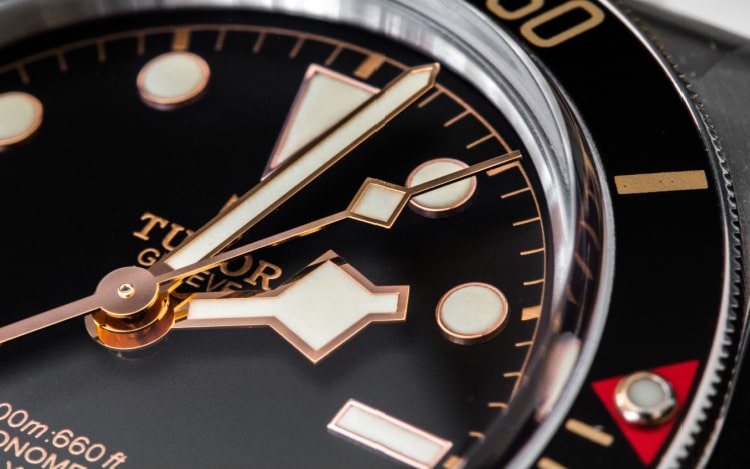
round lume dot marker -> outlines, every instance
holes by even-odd
[[[195,98],[205,90],[210,76],[210,68],[204,59],[192,53],[186,52],[171,52],[160,55],[148,62],[141,70],[137,79],[137,86],[142,97],[145,102],[159,109],[171,109],[177,106],[188,102]]]
[[[479,343],[490,339],[497,335],[507,322],[508,316],[508,304],[504,295],[496,288],[490,285],[482,283],[466,283],[453,288],[442,297],[436,309],[436,318],[443,335],[450,341],[461,344]]]
[[[25,140],[35,132],[40,126],[42,121],[43,107],[40,101],[36,97],[24,92],[7,92],[0,94],[0,148],[6,146]]]
[[[628,422],[643,425],[656,425],[664,422],[674,415],[677,407],[676,397],[672,385],[662,377],[654,373],[646,371],[639,371],[624,377],[618,384],[615,390],[615,403],[622,417]]]
[[[471,199],[476,189],[476,177],[469,177],[416,196],[410,200],[409,205],[412,209],[423,216],[433,218],[445,216],[459,212],[465,208]],[[424,183],[469,167],[466,163],[458,160],[446,158],[439,158],[424,163],[417,167],[409,176],[406,183],[406,187],[414,187]]]

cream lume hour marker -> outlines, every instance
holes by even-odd
[[[7,146],[20,142],[28,138],[38,129],[42,122],[43,108],[42,104],[36,97],[24,92],[7,92],[0,94],[0,149]]]
[[[174,51],[159,56],[148,62],[141,70],[137,78],[137,85],[142,98],[146,103],[160,109],[168,110],[192,100],[201,94],[205,89],[208,83],[210,75],[210,68],[204,59],[190,52]]]
[[[268,163],[264,173],[264,177],[292,155],[358,107],[379,90],[373,87],[321,66],[314,64],[309,66]]]
[[[509,316],[507,300],[500,290],[490,285],[483,283],[466,283],[453,288],[442,297],[436,309],[436,319],[443,334],[449,341],[461,344],[470,344],[483,342],[496,336],[506,324]]]
[[[330,431],[350,439],[366,447],[384,454],[403,463],[415,468],[428,469],[436,467],[452,446],[451,442],[438,437],[355,400],[350,399],[337,414],[327,426]]]
[[[477,184],[476,177],[470,177],[456,182],[443,187],[415,197],[410,200],[409,205],[414,211],[426,217],[435,218],[450,215],[464,210],[475,192]],[[446,158],[441,158],[426,162],[417,167],[409,176],[406,183],[406,187],[412,187],[448,174],[467,168],[467,164],[458,160]]]

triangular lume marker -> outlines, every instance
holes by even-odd
[[[316,64],[311,64],[308,69],[263,174],[264,178],[290,156],[335,124],[362,104],[380,90],[376,88]]]

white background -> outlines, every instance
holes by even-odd
[[[725,29],[735,34],[750,38],[750,0],[636,0],[636,2],[655,6],[679,13],[695,20]]]

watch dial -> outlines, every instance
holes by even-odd
[[[159,8],[113,4],[113,14],[85,14],[20,38],[9,32],[0,51],[0,194],[6,222],[2,237],[3,305],[0,315],[0,458],[11,467],[443,467],[571,467],[693,465],[712,437],[712,426],[701,424],[703,410],[710,419],[718,417],[731,370],[723,359],[736,345],[731,308],[734,270],[730,189],[697,114],[660,60],[608,4],[587,1],[434,3],[362,1],[333,6],[256,5],[252,8]],[[600,44],[615,44],[628,54],[604,54]]]
[[[277,293],[257,301],[278,301],[266,313],[280,315],[301,301],[304,307],[297,315],[320,315],[319,326],[290,325],[287,337],[270,327],[173,331],[161,342],[139,355],[111,353],[91,340],[79,319],[5,345],[1,416],[16,436],[64,459],[102,463],[122,452],[133,467],[198,467],[217,463],[274,467],[306,465],[381,467],[389,461],[335,436],[326,427],[351,399],[410,425],[404,432],[414,438],[426,431],[452,452],[463,452],[510,403],[534,348],[549,269],[546,204],[533,164],[526,157],[451,185],[452,194],[427,193],[413,198],[390,230],[357,220],[345,220],[318,233],[256,251],[214,269],[187,277],[175,292],[173,302],[196,292],[241,292],[250,309],[261,292],[301,291],[299,300]],[[105,273],[124,265],[150,266],[264,177],[274,178],[277,162],[345,115],[411,67],[435,61],[388,40],[342,26],[265,14],[234,15],[231,22],[207,23],[203,12],[169,16],[147,15],[82,26],[9,49],[0,77],[5,92],[23,91],[22,99],[41,103],[39,128],[21,141],[6,146],[2,155],[3,197],[15,228],[4,235],[3,261],[9,273],[4,322],[8,323],[91,293]],[[506,118],[466,82],[444,67],[432,89],[248,232],[242,241],[257,240],[346,209],[367,177],[409,186],[524,147]],[[391,316],[344,339],[335,339],[324,358],[296,349],[339,330],[326,309],[349,315],[367,313],[374,300],[357,297],[357,288],[372,296],[382,286],[381,295],[402,295]],[[299,274],[324,255],[336,261],[330,277],[313,281]],[[80,455],[63,443],[63,430],[101,446]],[[13,427],[21,412],[40,425]],[[346,266],[357,287],[338,279]],[[364,436],[372,447],[382,435]],[[356,326],[347,316],[343,327]]]

